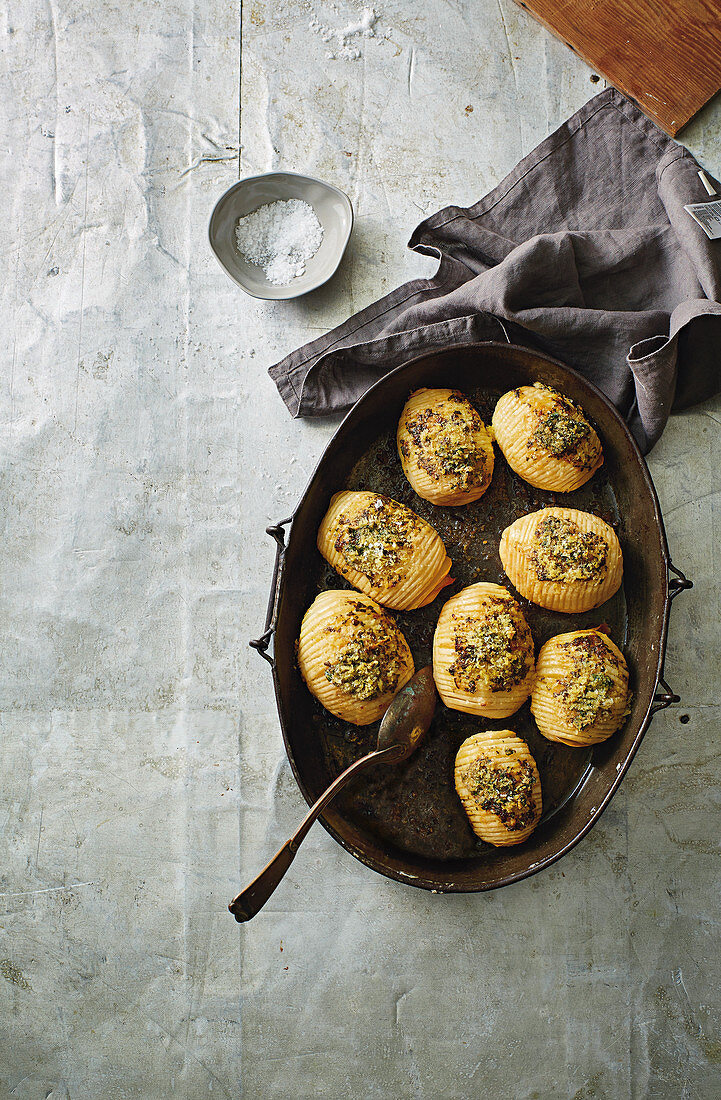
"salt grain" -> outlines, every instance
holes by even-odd
[[[334,28],[326,24],[321,24],[315,15],[310,18],[309,25],[310,29],[316,32],[329,47],[326,53],[326,58],[332,60],[358,60],[363,55],[359,43],[362,38],[370,38],[375,37],[375,26],[380,16],[373,8],[364,7],[358,19],[352,21],[342,28]]]
[[[276,201],[262,206],[251,213],[239,219],[236,229],[236,239],[238,250],[244,258],[255,265],[263,268],[267,281],[275,286],[286,286],[305,272],[306,264],[319,250],[323,237],[323,229],[311,205],[298,199]]]

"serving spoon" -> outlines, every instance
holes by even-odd
[[[421,743],[432,721],[437,697],[431,667],[427,666],[416,673],[393,699],[380,724],[377,741],[377,748],[355,761],[337,777],[313,805],[297,830],[253,881],[231,901],[228,907],[238,922],[246,922],[258,913],[277,887],[290,866],[302,842],[312,825],[328,804],[352,777],[376,763],[397,764],[407,759]]]

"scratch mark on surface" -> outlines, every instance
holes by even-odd
[[[395,1004],[395,1022],[396,1026],[400,1026],[399,1008],[407,995],[408,991],[407,991],[397,996]]]
[[[58,94],[58,62],[57,39],[57,20],[53,0],[48,0],[52,40],[54,73],[53,75],[56,99],[56,120],[55,131],[57,131],[57,118],[59,114],[57,98]],[[60,206],[63,201],[60,185],[58,166],[58,143],[54,132],[53,135],[53,159],[51,167],[53,191],[56,205]]]
[[[399,1015],[399,1007],[404,1000],[412,990],[407,990],[396,997],[395,1012],[395,1023],[402,1037],[407,1059],[407,1071],[413,1090],[413,1095],[421,1095],[422,1085],[422,1076],[419,1069],[417,1055],[411,1037],[406,1033]]]
[[[97,884],[95,880],[91,881],[75,883],[64,886],[49,888],[42,888],[33,890],[10,893],[0,893],[0,898],[13,898],[33,896],[41,894],[70,891],[79,888]]]
[[[58,223],[58,227],[51,240],[44,255],[38,270],[38,275],[41,274],[44,267],[50,256],[52,249],[72,210],[71,201],[75,192],[76,184],[74,184],[70,195],[64,206],[64,211]]]
[[[86,232],[88,197],[89,155],[89,140],[90,118],[89,113],[87,117],[86,136],[85,179],[83,221],[82,239],[81,277],[80,312],[79,320],[77,366],[76,372],[75,408],[73,432],[77,430],[78,407],[81,364],[81,359],[83,324],[85,270],[86,254]]]
[[[183,271],[185,272],[186,268],[177,257],[164,247],[156,237],[153,242],[157,248],[159,252],[168,258]],[[172,400],[173,396],[168,389],[164,387]],[[154,375],[150,372],[152,379],[157,382],[157,380]]]
[[[196,1054],[178,1039],[176,1033],[171,1032],[160,1022],[158,1018],[145,1010],[140,1000],[131,1003],[126,1003],[126,1010],[132,1009],[150,1028],[154,1029],[170,1042],[174,1044],[182,1051],[183,1055],[199,1065],[209,1075],[209,1091],[213,1091],[213,1086],[217,1085],[224,1096],[229,1100],[233,1100],[233,1095],[227,1089],[220,1077]],[[108,991],[120,998],[125,998],[120,988],[104,979],[101,974],[97,974],[97,979]]]
[[[700,502],[719,495],[721,490],[713,490],[700,495],[690,500],[682,502],[676,505],[664,512],[664,519],[665,519],[676,511],[689,507]]]
[[[38,863],[39,851],[41,840],[42,826],[44,810],[44,806],[41,806],[40,820],[39,824],[38,837],[36,851],[36,871],[38,867]]]
[[[186,176],[191,172],[198,167],[204,164],[211,164],[226,161],[231,161],[236,159],[237,151],[233,150],[231,154],[217,156],[199,155],[180,175],[180,179]]]
[[[298,1059],[310,1057],[327,1056],[327,1050],[325,1049],[314,1051],[308,1051],[296,1052],[289,1056],[287,1053],[280,1055],[267,1057],[265,1060],[271,1063],[276,1062],[287,1062],[289,1057],[294,1059]]]
[[[387,210],[389,215],[392,216],[392,210],[391,201],[389,197],[388,190],[384,177],[382,169],[379,169],[375,163],[372,152],[368,155],[370,161],[376,169],[378,174],[378,178],[384,197]]]
[[[109,772],[108,775],[112,778],[119,782],[124,782],[134,790],[137,794],[141,795],[143,793],[126,778],[122,776],[114,774]]]
[[[14,282],[13,319],[13,346],[11,367],[10,388],[10,417],[11,423],[14,419],[14,382],[17,357],[17,313],[18,291],[20,248],[16,253],[15,263]]]
[[[238,65],[238,148],[237,152],[238,162],[238,176],[240,179],[242,167],[241,163],[242,151],[242,80],[243,28],[243,0],[239,0],[239,42]]]
[[[518,76],[517,70],[515,65],[513,51],[503,10],[501,4],[501,0],[496,0],[500,14],[508,49],[509,59],[511,65],[516,91],[516,97],[520,103],[520,94]],[[519,131],[522,137],[521,123],[519,118]],[[521,140],[521,147],[523,152],[523,143]]]
[[[211,145],[218,150],[222,150],[224,147],[221,143],[217,141],[206,131],[202,131],[201,137],[205,140]],[[227,145],[225,148],[229,148]],[[235,152],[237,153],[237,149]]]
[[[674,983],[678,988],[679,985],[682,989],[691,1011],[693,1011],[689,996],[683,977],[682,969],[679,967],[677,970],[672,972],[671,976]]]
[[[20,1086],[26,1081],[31,1080],[31,1075],[25,1075],[10,1091],[10,1095],[16,1094]],[[51,1094],[45,1099],[50,1100]]]
[[[412,98],[412,87],[415,65],[415,47],[411,45],[407,75],[407,87],[409,98]]]

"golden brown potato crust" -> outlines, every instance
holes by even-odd
[[[423,388],[412,393],[401,414],[397,432],[397,442],[400,459],[406,477],[418,495],[436,505],[459,506],[478,499],[486,490],[491,482],[494,460],[492,440],[478,412],[464,395],[456,390]]]
[[[405,638],[390,615],[372,599],[360,593],[344,591],[325,591],[318,596],[303,618],[298,643],[298,662],[301,673],[309,689],[325,708],[338,717],[356,725],[367,725],[380,719],[397,693],[415,672],[413,659]]]
[[[502,532],[499,551],[502,564],[511,582],[521,595],[542,607],[565,613],[578,613],[598,607],[614,595],[621,583],[623,574],[623,559],[620,545],[613,528],[595,515],[574,508],[545,508],[520,518]]]
[[[532,386],[524,386],[503,395],[497,403],[492,420],[496,441],[512,469],[531,485],[543,489],[569,493],[586,483],[603,462],[602,446],[597,434],[577,405],[568,398],[538,383]]]
[[[572,746],[587,746],[604,741],[619,729],[627,712],[629,675],[624,656],[610,638],[599,630],[588,629],[555,636],[545,643],[538,656],[531,708],[541,734],[548,739]]]
[[[494,731],[488,730],[469,737],[461,745],[455,760],[455,785],[474,832],[483,840],[495,846],[506,846],[520,844],[532,833],[541,817],[542,809],[541,783],[536,764],[525,742],[510,730]]]
[[[381,604],[394,609],[410,610],[427,605],[436,597],[443,586],[451,582],[446,580],[452,564],[441,539],[433,527],[404,505],[377,493],[344,491],[334,495],[318,532],[317,544],[321,553],[333,568],[354,586]]]
[[[529,696],[532,688],[534,668],[534,652],[531,634],[520,608],[507,589],[494,584],[482,582],[467,587],[447,601],[441,611],[434,636],[433,669],[437,689],[444,703],[451,709],[492,718],[504,718],[518,710]]]

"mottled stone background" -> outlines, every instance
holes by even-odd
[[[263,623],[273,548],[262,529],[290,511],[334,425],[291,422],[265,372],[269,363],[433,262],[404,251],[413,224],[437,207],[476,199],[604,83],[509,0],[380,0],[376,29],[356,61],[332,60],[311,19],[343,27],[359,8],[310,0],[243,0],[157,0],[5,0],[0,11],[1,486],[0,695],[0,1096],[33,1100],[109,1100],[170,1097],[327,1098],[714,1098],[721,1095],[719,964],[719,537],[720,403],[674,419],[650,461],[664,510],[672,555],[697,586],[674,605],[667,670],[683,702],[655,720],[621,790],[589,838],[549,872],[489,896],[433,896],[384,880],[352,860],[318,826],[264,915],[240,930],[224,906],[298,821],[304,807],[284,757],[268,671],[246,644]],[[249,300],[227,279],[208,250],[205,230],[214,201],[239,175],[281,166],[325,177],[350,193],[358,216],[351,246],[335,281],[302,301],[275,305]],[[721,171],[721,104],[715,103],[681,135],[711,172]]]

